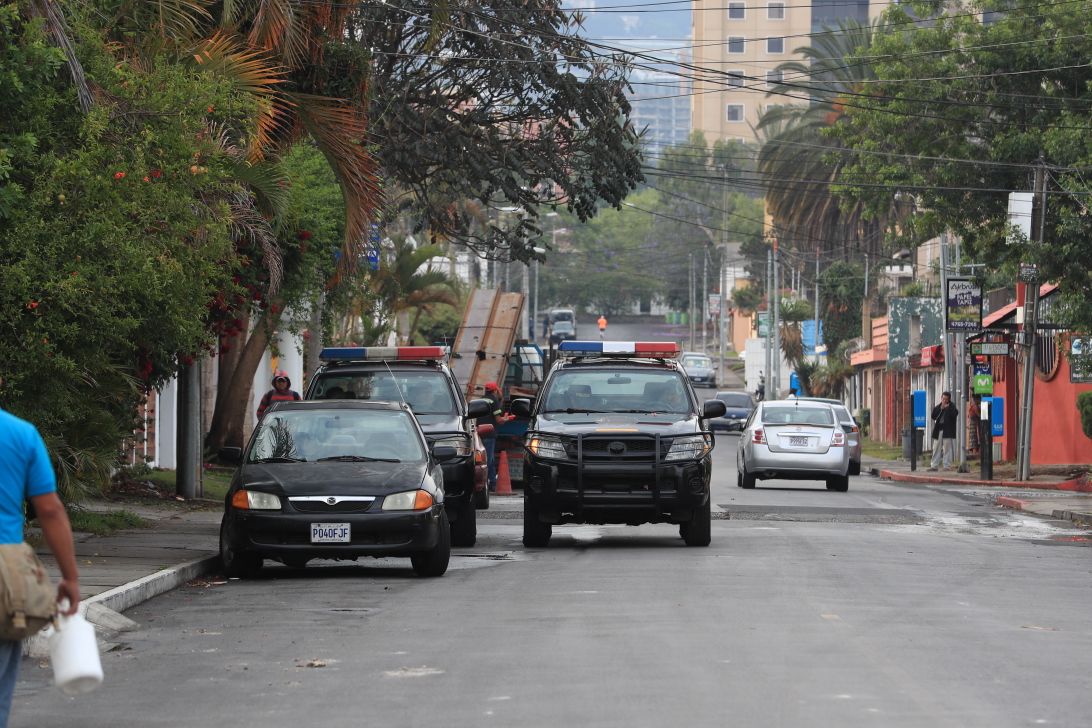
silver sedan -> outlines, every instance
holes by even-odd
[[[828,490],[847,491],[850,463],[846,433],[838,422],[830,404],[796,399],[760,402],[743,428],[737,450],[738,486],[745,488],[754,488],[758,479],[784,479],[825,480]]]

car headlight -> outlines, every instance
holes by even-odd
[[[711,448],[711,444],[704,435],[695,435],[675,438],[672,443],[670,448],[664,459],[666,461],[674,461],[696,459],[703,457]]]
[[[568,456],[563,442],[560,438],[545,436],[533,436],[528,443],[528,450],[536,456],[545,458],[566,459]]]
[[[431,439],[431,443],[435,446],[449,446],[455,448],[457,456],[466,456],[471,454],[471,448],[467,437],[462,435],[452,435]]]
[[[423,510],[430,508],[434,502],[432,495],[426,491],[418,489],[386,496],[383,501],[382,510],[388,511]]]
[[[241,510],[281,510],[281,499],[276,495],[264,492],[241,489],[232,494],[232,506]]]

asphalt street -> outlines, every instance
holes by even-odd
[[[481,521],[479,546],[457,551],[446,577],[417,579],[403,560],[269,569],[258,581],[201,580],[127,612],[142,625],[103,655],[107,681],[97,693],[66,699],[49,684],[49,667],[27,662],[16,696],[13,726],[297,726],[301,725],[476,726],[929,726],[1088,726],[1092,720],[1092,695],[1086,687],[1092,649],[1092,550],[1063,526],[995,507],[972,495],[853,477],[848,494],[828,492],[821,483],[767,481],[751,492],[735,487],[735,435],[716,438],[714,499],[721,511],[710,548],[686,548],[672,526],[560,526],[548,549],[523,549],[518,513],[493,509]]]

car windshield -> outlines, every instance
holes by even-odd
[[[741,393],[729,393],[725,394],[718,394],[717,399],[724,401],[727,407],[749,409],[752,407],[752,401],[749,395]]]
[[[554,322],[571,322],[574,317],[573,313],[570,311],[559,310],[552,313],[551,316]]]
[[[562,320],[562,321],[556,321],[553,327],[555,332],[572,332],[572,326],[571,322]]]
[[[324,460],[373,460],[403,462],[419,462],[425,459],[425,451],[410,415],[406,411],[363,409],[295,409],[272,411],[263,418],[256,433],[247,459],[248,463],[271,462],[300,462]]]
[[[712,362],[711,358],[702,356],[691,356],[683,359],[682,365],[686,368],[712,368]]]
[[[672,413],[687,414],[692,412],[692,404],[682,379],[675,371],[651,370],[638,370],[575,369],[559,371],[552,380],[546,393],[542,408],[543,412],[597,412]]]
[[[833,413],[829,407],[766,406],[762,414],[762,423],[769,425],[789,424],[800,425],[834,425]]]
[[[440,371],[383,371],[333,372],[320,375],[311,399],[350,399],[397,402],[405,401],[417,415],[450,415],[456,412],[455,400],[446,377]]]

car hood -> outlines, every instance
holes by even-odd
[[[630,434],[662,435],[667,436],[690,434],[698,431],[698,418],[694,415],[678,421],[678,415],[662,415],[623,413],[558,413],[538,415],[532,423],[530,429],[573,436],[580,434],[616,434],[621,437]]]
[[[278,494],[295,495],[381,495],[419,488],[425,478],[426,463],[342,462],[323,462],[252,464],[243,466],[240,476],[241,486]]]

